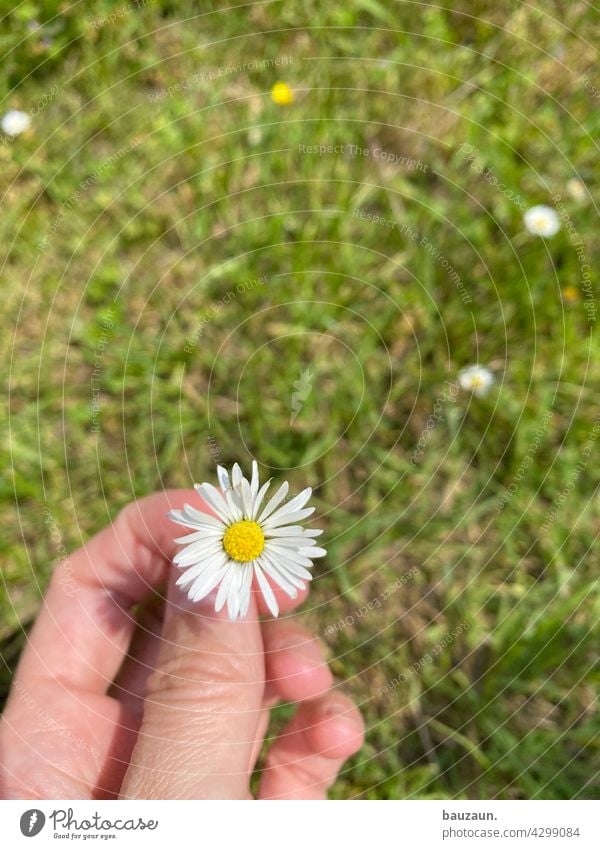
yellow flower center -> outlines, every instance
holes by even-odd
[[[223,547],[230,558],[241,563],[248,562],[254,560],[262,553],[265,543],[264,533],[258,523],[244,519],[233,524],[228,527],[223,537]]]

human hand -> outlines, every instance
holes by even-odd
[[[0,724],[0,798],[57,799],[125,798],[154,799],[249,798],[249,781],[267,731],[271,708],[281,699],[300,703],[294,717],[270,747],[260,784],[258,798],[323,799],[345,760],[362,745],[363,725],[358,709],[336,688],[317,641],[291,619],[258,619],[266,612],[260,592],[254,592],[247,619],[233,622],[213,610],[211,597],[193,606],[175,584],[173,526],[166,516],[167,510],[181,507],[191,493],[175,489],[129,504],[113,523],[57,567],[15,675],[12,690]],[[282,613],[304,601],[306,590],[293,601],[273,585]],[[168,581],[166,604],[155,590]]]

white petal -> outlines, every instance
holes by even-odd
[[[236,522],[243,518],[243,508],[241,499],[238,493],[232,489],[225,490],[225,495],[231,515]]]
[[[267,519],[264,523],[265,530],[266,529],[274,528],[288,523],[289,522],[295,523],[293,522],[301,521],[311,515],[315,511],[315,507],[308,507],[293,513],[280,516],[277,514]]]
[[[271,578],[290,598],[295,599],[298,593],[298,589],[304,589],[305,585],[302,581],[296,578],[288,571],[277,567],[272,563],[265,561],[262,564],[264,570]]]
[[[312,574],[308,571],[308,567],[302,565],[291,561],[292,560],[280,558],[275,555],[273,558],[277,565],[282,571],[283,574],[290,573],[298,577],[308,581],[312,580],[313,578]]]
[[[254,562],[244,564],[243,569],[243,578],[240,593],[240,609],[239,614],[240,618],[245,617],[248,612],[250,603],[252,579],[254,574]]]
[[[260,515],[258,519],[259,523],[264,521],[276,508],[286,496],[290,485],[285,481],[268,502]]]
[[[174,539],[174,542],[181,544],[190,544],[202,540],[222,539],[225,528],[222,526],[218,528],[208,528],[196,531],[192,533]]]
[[[227,599],[231,583],[235,578],[239,564],[236,562],[229,561],[223,578],[219,587],[215,603],[215,611],[218,612],[222,609]]]
[[[216,541],[211,541],[204,545],[197,543],[191,545],[179,551],[173,558],[173,563],[178,567],[182,568],[223,551],[223,547],[220,540]]]
[[[210,557],[185,570],[179,577],[175,583],[179,586],[184,586],[206,574],[206,576],[213,574],[225,565],[227,559],[225,553],[221,551],[221,554]]]
[[[275,596],[271,587],[262,571],[261,567],[257,561],[254,568],[258,583],[268,608],[273,616],[277,618],[279,611],[279,607]]]
[[[257,493],[259,488],[259,484],[258,465],[256,460],[252,460],[252,474],[250,486],[253,498],[255,497]]]
[[[305,530],[302,526],[296,525],[290,525],[266,532],[264,536],[273,537],[302,537]]]
[[[252,514],[253,497],[250,485],[246,479],[243,479],[241,483],[240,489],[243,506],[244,517],[251,518]]]
[[[183,518],[192,520],[200,527],[206,526],[217,527],[222,527],[222,521],[211,513],[204,511],[200,511],[186,503],[183,508],[182,511]]]
[[[279,570],[268,554],[264,553],[261,556],[261,566],[265,571],[274,581],[278,585],[292,598],[296,598],[297,594],[297,590],[287,577]]]
[[[230,488],[230,484],[229,475],[227,471],[223,466],[217,465],[217,474],[218,480],[222,490],[224,491]]]
[[[284,566],[280,563],[278,563],[276,568],[278,573],[294,587],[303,590],[305,587],[305,582],[295,575],[292,569]],[[291,597],[296,598],[297,593]]]
[[[271,539],[278,544],[298,548],[311,546],[315,544],[313,537],[307,529],[297,525],[285,526],[277,528],[264,528],[264,534],[266,539]]]
[[[240,595],[243,576],[243,571],[239,564],[231,581],[227,597],[227,607],[229,618],[233,620],[237,619],[240,607]]]
[[[217,585],[226,573],[230,562],[226,562],[224,566],[214,571],[211,570],[210,574],[202,574],[198,579],[191,587],[188,592],[188,597],[194,602],[198,602],[207,596]]]
[[[199,494],[226,524],[232,520],[229,510],[226,498],[216,487],[209,483],[204,483],[200,485],[195,484],[195,489]]]
[[[259,509],[266,493],[271,483],[271,479],[262,486],[253,501],[252,514],[251,519],[255,520]]]
[[[300,510],[308,501],[312,493],[312,489],[308,487],[280,508],[273,516],[273,518],[290,514]]]
[[[327,552],[326,549],[320,547],[314,546],[310,546],[299,549],[299,553],[304,555],[310,558],[318,558],[326,556]]]
[[[280,545],[299,548],[309,547],[315,545],[314,539],[304,536],[305,535],[294,537],[282,537],[272,536],[265,533],[265,537]]]
[[[298,552],[301,549],[310,547],[310,541],[302,537],[285,537],[281,538],[273,537],[266,537],[266,542],[272,542],[284,549]]]
[[[185,527],[197,529],[223,528],[223,523],[218,519],[206,513],[202,513],[198,511],[186,504],[182,510],[176,510],[170,511],[167,515],[170,520]]]
[[[305,585],[303,581],[296,574],[293,563],[289,562],[285,562],[281,559],[267,555],[267,564],[280,576],[281,581],[285,580],[293,587],[304,589]],[[297,593],[295,589],[292,598],[296,598]],[[289,593],[289,591],[281,582],[281,586]]]
[[[182,511],[169,511],[167,514],[167,518],[173,522],[177,524],[181,525],[187,528],[191,528],[196,530],[200,529],[198,523],[192,521],[184,517]]]
[[[201,562],[183,572],[178,578],[176,582],[177,586],[183,587],[191,583],[210,568],[205,561]]]
[[[243,477],[241,469],[238,463],[235,463],[232,469],[232,481],[233,487],[237,489],[240,485]]]
[[[304,555],[302,555],[292,549],[279,546],[271,541],[269,541],[265,546],[264,551],[268,553],[274,562],[278,563],[280,560],[284,562],[289,561],[299,564],[306,567],[311,567],[312,563],[310,559]]]

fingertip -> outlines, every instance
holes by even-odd
[[[275,621],[263,621],[262,629],[266,666],[266,676],[268,688],[267,696],[281,698],[288,701],[303,701],[320,697],[332,687],[333,677],[324,657],[324,648],[320,641],[291,619]]]
[[[364,723],[358,709],[348,699],[338,700],[336,696],[334,700],[324,701],[313,723],[305,729],[305,736],[308,743],[315,753],[327,758],[343,760],[349,758],[359,750],[364,743]]]
[[[279,697],[287,701],[299,701],[316,698],[324,694],[332,687],[333,677],[329,668],[317,652],[312,656],[291,650],[285,651],[278,651],[267,657],[269,686],[276,692]]]
[[[327,790],[333,783],[345,760],[357,752],[363,744],[364,732],[362,717],[350,699],[340,693],[332,692],[316,700],[302,702],[293,718],[283,730],[269,751],[259,790],[260,798],[273,799],[326,799]]]

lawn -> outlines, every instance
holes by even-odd
[[[10,401],[0,424],[0,461],[2,693],[56,561],[110,521],[127,502],[158,489],[214,479],[216,462],[260,460],[262,474],[289,479],[295,492],[312,485],[327,549],[302,617],[324,639],[335,674],[360,705],[367,725],[367,744],[342,773],[332,795],[341,798],[592,798],[598,765],[597,670],[600,388],[597,306],[600,79],[597,72],[598,12],[584,3],[400,2],[258,2],[226,10],[204,2],[47,3],[23,2],[0,22],[2,110],[20,109],[33,116],[29,131],[0,143],[3,310],[0,343]],[[532,234],[524,227],[523,210],[539,204],[554,206],[562,226],[552,239]],[[471,393],[457,383],[459,370],[476,363],[495,378],[487,394]],[[292,103],[274,103],[270,89],[279,80],[290,85]]]

